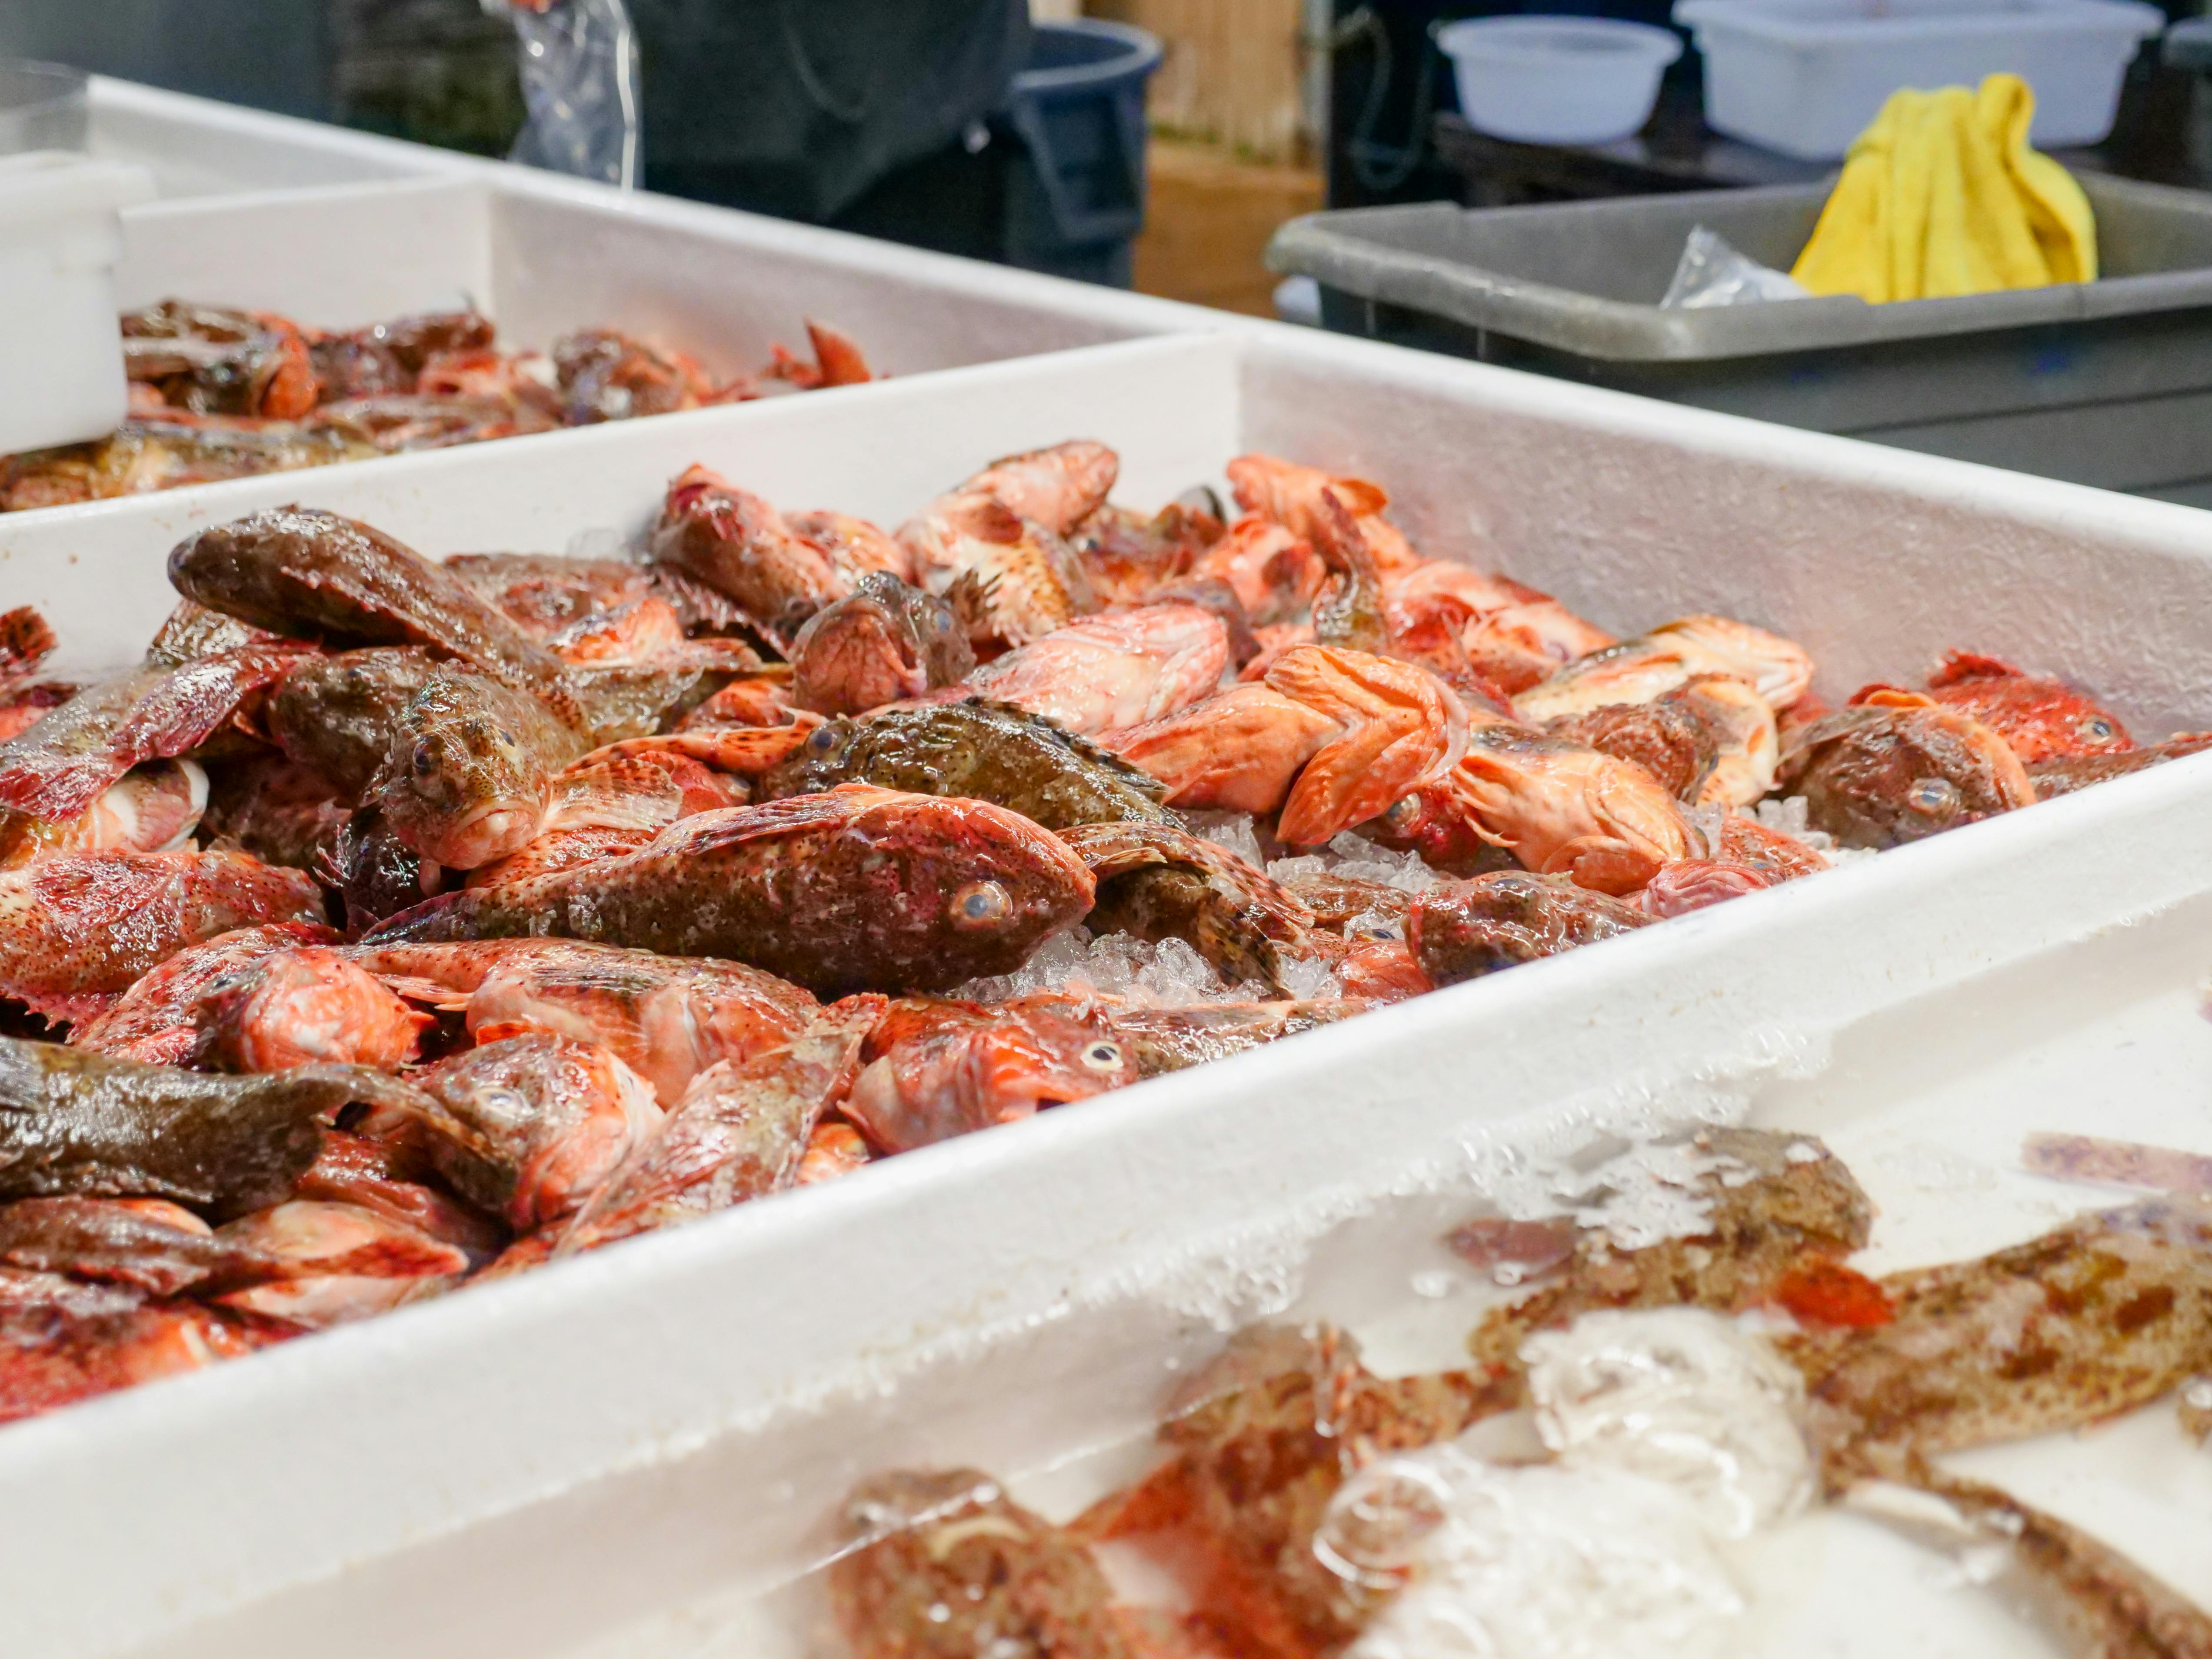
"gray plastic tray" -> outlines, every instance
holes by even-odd
[[[1471,210],[1440,203],[1308,215],[1281,228],[1268,250],[1271,266],[1319,281],[1329,328],[1814,429],[2201,505],[2212,505],[2212,195],[2086,173],[2080,178],[2097,215],[2102,278],[2095,283],[1875,306],[1841,297],[1686,311],[1659,307],[1690,229],[1703,223],[1757,260],[1786,270],[1807,240],[1828,190],[1826,185],[1680,193],[1577,204]]]

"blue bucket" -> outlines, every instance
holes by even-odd
[[[1029,151],[1038,203],[1010,203],[1017,222],[1011,239],[1015,263],[1127,285],[1130,241],[1143,227],[1146,190],[1145,89],[1163,58],[1159,40],[1143,29],[1101,21],[1036,24],[1028,64],[1013,79],[1005,118]]]

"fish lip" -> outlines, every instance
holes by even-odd
[[[451,869],[472,869],[520,851],[535,837],[542,813],[529,805],[495,802],[472,810],[442,830],[432,855],[437,863]]]

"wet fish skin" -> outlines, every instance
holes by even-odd
[[[857,577],[851,593],[818,611],[799,632],[792,646],[793,701],[800,707],[825,714],[850,716],[960,682],[975,665],[972,648],[949,605],[884,571],[868,571]]]
[[[1188,942],[1231,984],[1255,980],[1276,996],[1288,994],[1281,976],[1285,961],[1303,950],[1314,920],[1311,912],[1264,873],[1225,848],[1171,826],[1125,823],[1075,826],[1061,832],[1099,884],[1099,898],[1087,922],[1094,933],[1124,932],[1152,943],[1171,936]]]
[[[100,1012],[142,976],[179,951],[234,929],[266,922],[319,922],[323,918],[320,891],[304,872],[264,865],[242,854],[219,852],[143,854],[109,852],[58,854],[19,870],[0,872],[0,994],[13,996],[52,1017],[76,1020]]]
[[[353,1102],[385,1100],[406,1090],[394,1079],[357,1067],[312,1067],[264,1076],[221,1077],[125,1060],[48,1043],[0,1037],[0,1197],[106,1196],[166,1198],[222,1216],[236,1215],[281,1201],[321,1149],[320,1121]]]
[[[1184,1006],[1115,1006],[1106,1010],[1109,1028],[1131,1058],[1140,1078],[1158,1076],[1220,1060],[1366,1012],[1371,1005],[1360,998],[1330,1000],[1198,1004]]]
[[[60,1197],[20,1199],[0,1206],[0,1263],[21,1271],[51,1273],[97,1283],[117,1285],[149,1296],[169,1297],[191,1292],[219,1293],[282,1275],[283,1266],[211,1231],[199,1218],[165,1200]]]
[[[269,697],[263,717],[270,736],[288,757],[320,775],[348,802],[359,801],[386,759],[403,710],[439,668],[428,653],[417,647],[385,647],[318,655],[301,661]]]
[[[1014,1504],[994,1481],[975,1469],[923,1473],[899,1472],[872,1477],[847,1497],[839,1516],[843,1548],[828,1570],[829,1596],[838,1624],[857,1659],[971,1659],[1001,1642],[1024,1654],[1060,1659],[1139,1659],[1150,1650],[1125,1629],[1108,1580],[1079,1540],[1066,1530]]]
[[[1812,823],[1849,848],[1887,848],[2034,803],[2038,789],[2003,738],[1965,713],[1934,705],[1923,697],[1917,706],[1871,703],[1845,707],[1796,734],[1782,762],[1779,782],[1783,793],[1806,796]]]
[[[538,695],[565,719],[580,718],[561,660],[450,573],[373,527],[331,513],[295,506],[266,510],[197,532],[171,550],[167,574],[179,592],[201,604],[289,637],[321,637],[342,645],[432,645],[514,690]]]
[[[441,866],[423,859],[404,842],[373,804],[351,813],[339,831],[329,874],[343,900],[348,932],[356,935],[389,917],[418,905],[453,885]]]
[[[827,554],[792,531],[774,506],[696,465],[672,482],[652,544],[653,557],[731,599],[780,649],[786,649],[810,617],[844,594],[844,586]]]
[[[980,800],[945,800],[851,785],[830,793],[704,813],[678,821],[642,852],[509,885],[466,890],[394,918],[370,935],[368,944],[536,935],[588,939],[686,956],[718,956],[749,963],[827,997],[862,990],[943,989],[979,975],[1011,971],[1046,934],[1081,917],[1096,896],[1091,877],[1066,845],[1024,817]]]
[[[799,753],[769,773],[763,789],[763,799],[817,793],[846,782],[865,782],[890,789],[992,801],[1056,831],[1085,823],[1133,822],[1181,825],[1181,817],[1159,802],[1163,787],[1148,775],[1041,717],[1007,705],[975,701],[884,711],[860,720],[833,720],[808,736]]]
[[[787,1044],[741,1064],[722,1061],[696,1077],[658,1134],[646,1140],[586,1203],[561,1239],[558,1254],[595,1249],[638,1233],[684,1222],[794,1186],[814,1128],[850,1087],[871,1010],[848,1006],[830,1013]]]
[[[447,868],[469,869],[517,852],[538,835],[551,799],[554,775],[584,751],[584,741],[536,698],[511,690],[486,677],[441,668],[427,679],[400,713],[385,761],[367,793],[398,837],[422,857]]]
[[[318,923],[278,922],[238,928],[181,950],[131,984],[106,1012],[73,1026],[68,1040],[71,1047],[152,1064],[180,1065],[189,1059],[199,1036],[196,1012],[201,995],[219,981],[281,951],[336,942],[336,932]]]
[[[1437,985],[1449,985],[1607,939],[1650,924],[1653,919],[1634,905],[1557,878],[1509,871],[1446,884],[1421,894],[1408,911],[1407,939],[1421,967]]]
[[[523,1233],[567,1218],[640,1147],[661,1129],[664,1115],[644,1080],[603,1046],[532,1032],[481,1044],[428,1070],[417,1081],[445,1112],[424,1123],[432,1160],[458,1191]]]
[[[699,1073],[724,1060],[742,1063],[787,1042],[820,1012],[814,999],[798,987],[755,968],[731,961],[680,957],[571,939],[504,939],[454,943],[356,946],[352,958],[414,998],[443,1008],[465,1009],[468,1030],[479,1044],[533,1030],[605,1047],[648,1081],[663,1105],[673,1108]]]
[[[76,817],[134,766],[147,760],[179,757],[198,748],[225,726],[251,696],[285,676],[299,659],[297,647],[279,645],[240,647],[175,667],[145,667],[85,689],[0,747],[0,805],[46,820]]]

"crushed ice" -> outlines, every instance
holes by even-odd
[[[987,1004],[1041,993],[1095,995],[1146,1006],[1178,1006],[1212,1002],[1265,1000],[1269,993],[1254,982],[1230,985],[1187,941],[1172,937],[1153,945],[1119,933],[1096,936],[1079,926],[1048,936],[1024,965],[1011,974],[973,979],[954,990],[955,996]],[[1318,970],[1329,988],[1314,990],[1315,995],[1340,995],[1326,968]],[[1313,964],[1291,964],[1285,979],[1312,978],[1299,972]]]

